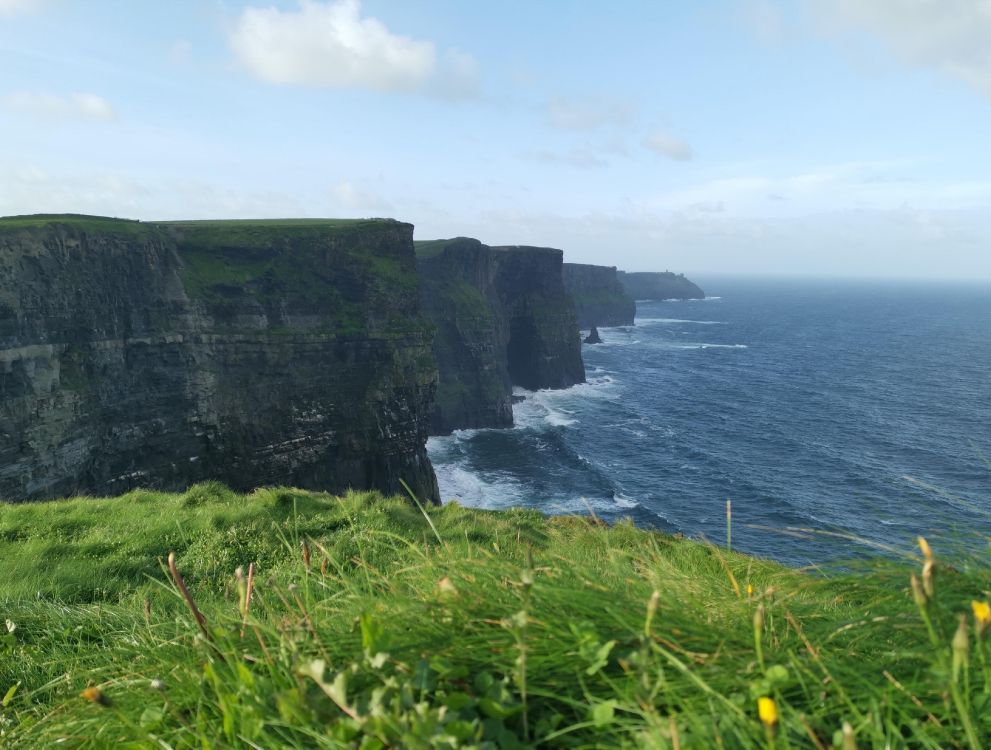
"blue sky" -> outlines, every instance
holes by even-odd
[[[769,0],[655,2],[390,0],[216,1],[0,0],[0,214],[74,211],[148,219],[295,216],[391,216],[415,223],[418,239],[469,234],[492,244],[538,244],[562,247],[568,260],[616,265],[630,270],[825,275],[991,277],[991,8],[981,0]]]

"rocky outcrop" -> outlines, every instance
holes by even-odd
[[[471,238],[416,242],[422,309],[436,327],[434,350],[439,372],[436,406],[431,426],[435,434],[446,434],[456,429],[486,427],[512,426],[512,385],[530,389],[563,388],[585,380],[574,306],[563,287],[561,250],[527,247],[489,247]]]
[[[619,271],[617,276],[629,296],[636,300],[697,299],[705,299],[705,293],[695,284],[689,280],[682,274],[676,274],[672,272],[635,272],[631,273]]]
[[[593,345],[598,344],[602,344],[603,342],[598,331],[597,327],[593,325],[588,335],[584,339],[584,343]]]
[[[430,328],[420,314],[410,225],[388,220],[357,221],[197,222],[158,225],[90,217],[23,217],[0,220],[0,499],[13,501],[78,494],[115,495],[139,486],[176,490],[205,479],[218,479],[239,490],[282,484],[337,492],[352,487],[400,493],[403,479],[424,499],[437,500],[437,485],[424,448],[437,371],[430,350]]]
[[[618,278],[616,267],[611,267],[583,264],[563,263],[563,278],[566,289],[573,299],[580,327],[585,330],[595,326],[610,326],[633,325],[636,309],[635,301],[626,292]]]

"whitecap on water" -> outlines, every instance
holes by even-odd
[[[671,325],[684,324],[713,325],[725,325],[725,321],[696,320],[669,318],[636,318],[636,325],[643,326],[654,324],[673,324]]]
[[[631,509],[639,506],[639,502],[619,492],[613,492],[613,500],[618,507]]]
[[[524,491],[520,483],[507,475],[498,474],[485,476],[471,471],[457,463],[445,463],[435,462],[434,466],[443,503],[457,501],[465,506],[489,509],[499,509],[523,505]]]

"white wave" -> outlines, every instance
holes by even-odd
[[[631,509],[639,506],[639,502],[619,492],[613,492],[613,500],[618,507]]]
[[[516,480],[506,474],[481,475],[470,471],[456,463],[448,463],[434,462],[434,468],[443,502],[457,501],[466,506],[490,509],[498,509],[517,506],[523,504],[524,492],[522,485]]]
[[[710,325],[725,325],[725,321],[694,320],[669,318],[636,318],[636,325],[665,324],[687,324]]]
[[[548,414],[544,418],[546,422],[554,426],[569,426],[578,423],[578,420],[572,419],[563,415],[558,411],[550,409]]]
[[[513,406],[515,429],[526,429],[537,428],[547,425],[555,427],[565,427],[581,422],[576,416],[582,414],[578,404],[585,399],[615,400],[618,396],[618,385],[615,379],[608,375],[599,375],[588,379],[586,383],[577,384],[566,389],[530,391],[517,387],[513,389],[513,394],[518,400]]]
[[[659,301],[669,303],[675,302],[676,303],[686,303],[708,301],[714,301],[721,300],[722,296],[708,296],[702,299],[696,298],[689,299],[675,298],[668,298]],[[653,302],[657,300],[636,300],[637,303],[642,302]]]
[[[662,342],[659,346],[659,348],[682,350],[722,349],[748,349],[750,346],[743,344],[723,344],[701,343],[682,343]]]

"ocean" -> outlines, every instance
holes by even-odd
[[[582,346],[589,382],[562,391],[517,391],[514,429],[468,430],[430,439],[428,446],[444,500],[482,508],[533,507],[548,513],[593,513],[610,522],[626,517],[640,525],[724,544],[726,499],[733,501],[733,548],[800,566],[910,550],[920,532],[944,546],[988,546],[982,535],[991,535],[991,284],[815,280],[698,278],[709,298],[697,301],[637,302],[636,326],[600,329],[604,344]]]

